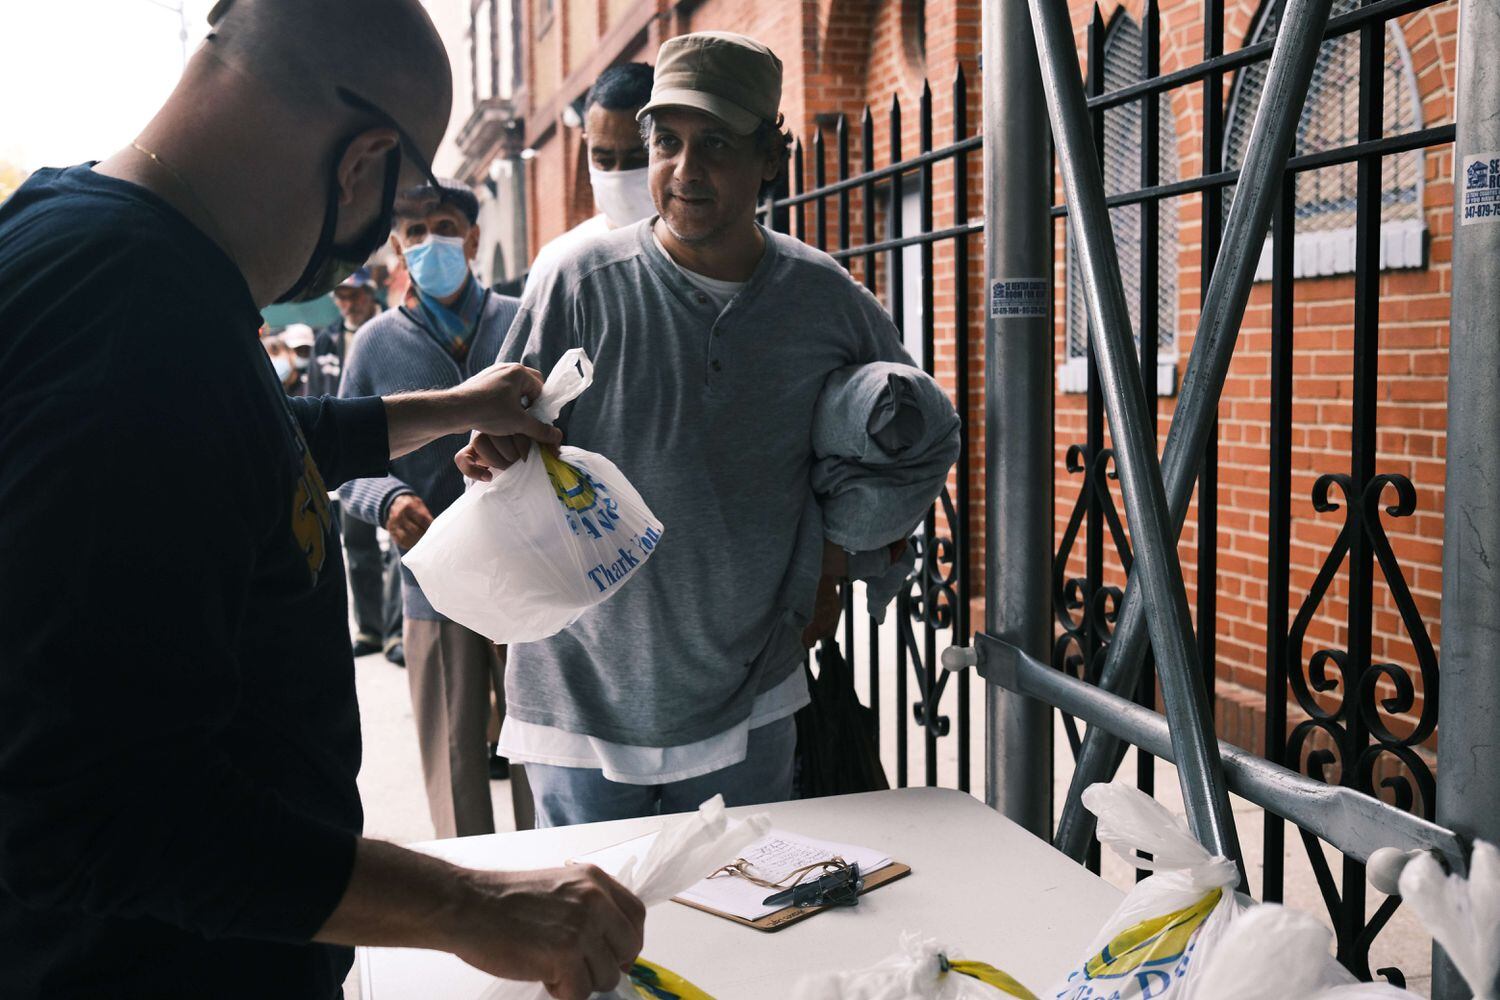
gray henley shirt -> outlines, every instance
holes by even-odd
[[[558,420],[570,445],[605,455],[616,463],[666,527],[653,556],[621,591],[551,639],[511,647],[506,682],[507,712],[517,719],[629,745],[665,747],[692,743],[722,732],[747,718],[756,695],[784,680],[804,659],[799,636],[811,613],[822,558],[822,521],[810,484],[813,412],[827,376],[844,366],[883,360],[911,364],[887,311],[832,258],[787,236],[763,230],[767,249],[750,280],[722,311],[657,249],[649,219],[578,247],[524,297],[499,359],[522,362],[546,374],[566,350],[582,346],[595,363],[595,382]]]

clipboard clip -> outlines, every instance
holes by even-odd
[[[856,906],[866,883],[856,863],[851,863],[817,879],[801,883],[766,897],[761,904],[765,906],[804,908],[846,906]]]

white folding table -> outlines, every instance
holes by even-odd
[[[857,907],[827,911],[772,933],[760,932],[670,901],[647,913],[644,957],[677,973],[720,1000],[766,1000],[788,996],[794,983],[807,972],[867,967],[896,949],[902,931],[916,932],[943,942],[953,957],[990,962],[1040,993],[1075,960],[1122,898],[1119,891],[965,793],[943,789],[916,788],[731,809],[731,816],[768,811],[776,828],[813,837],[874,847],[911,866],[913,874],[864,895]],[[416,849],[469,867],[522,869],[552,866],[659,829],[665,819],[650,818],[447,840],[416,845]],[[492,979],[445,953],[374,947],[359,952],[361,1000],[476,1000]]]

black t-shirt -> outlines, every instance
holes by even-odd
[[[166,204],[143,189],[82,167],[38,172],[0,208],[0,958],[2,997],[328,997],[337,995],[352,958],[349,950],[308,944],[346,888],[362,816],[356,785],[360,745],[341,551],[331,527],[326,491],[348,478],[384,474],[388,444],[380,400],[285,399],[256,336],[259,317],[241,274],[222,251]]]

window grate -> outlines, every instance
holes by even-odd
[[[1324,42],[1298,129],[1295,156],[1351,146],[1358,141],[1359,61],[1359,33],[1350,33]],[[1304,173],[1298,177],[1296,214],[1298,235],[1326,233],[1352,235],[1356,220],[1357,164],[1348,163]],[[1408,133],[1423,128],[1419,92],[1402,31],[1396,22],[1386,23],[1384,132],[1388,135]],[[1386,157],[1383,166],[1382,225],[1387,228],[1421,222],[1424,151],[1418,150]],[[1237,78],[1231,98],[1225,137],[1225,168],[1240,169],[1268,70],[1268,62],[1258,62],[1246,68]],[[1275,36],[1284,5],[1270,3],[1248,42],[1254,44]],[[1360,0],[1333,0],[1332,17],[1357,10]],[[1419,266],[1421,262],[1391,260],[1387,266]]]
[[[1107,193],[1111,195],[1141,189],[1142,110],[1139,101],[1108,109],[1104,115],[1104,174]],[[1158,349],[1162,363],[1175,363],[1178,286],[1178,212],[1176,199],[1165,199],[1159,206]],[[1112,22],[1105,41],[1104,80],[1106,93],[1144,80],[1143,36],[1139,23],[1123,12]],[[1138,204],[1112,209],[1111,216],[1132,327],[1139,348],[1142,227],[1142,207]],[[1069,360],[1087,358],[1087,308],[1080,270],[1069,235],[1067,253],[1067,344]],[[1172,183],[1180,178],[1176,134],[1169,94],[1160,95],[1160,183]]]

